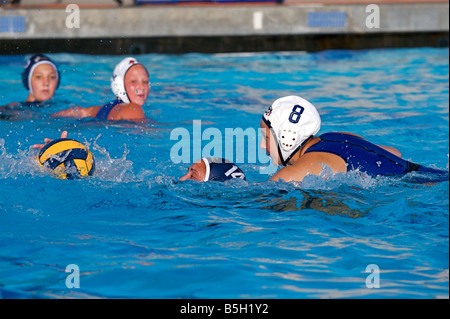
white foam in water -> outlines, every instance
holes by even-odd
[[[5,140],[0,137],[0,179],[11,178],[16,178],[20,176],[35,175],[42,174],[39,166],[37,160],[32,160],[36,157],[35,150],[31,149],[27,150],[28,151],[18,149],[17,154],[8,153],[5,146]]]
[[[141,169],[138,173],[134,172],[133,161],[127,158],[130,152],[125,142],[122,155],[118,158],[112,158],[110,154],[106,148],[98,144],[98,139],[102,136],[99,134],[91,143],[85,140],[84,143],[93,152],[95,159],[95,168],[94,179],[109,182],[120,183],[139,182],[146,181],[149,187],[162,184],[167,186],[167,180],[171,186],[173,181],[178,179],[179,176],[171,176],[167,175],[169,168],[165,165],[160,168],[156,167],[152,170],[148,168]],[[302,182],[295,182],[289,183],[296,188],[316,190],[330,190],[337,189],[343,186],[348,186],[363,189],[373,189],[377,187],[399,183],[421,181],[424,183],[431,180],[427,174],[413,172],[402,177],[371,177],[364,173],[357,171],[353,171],[345,173],[333,173],[330,167],[325,166],[320,175],[307,175]],[[28,150],[17,150],[17,154],[8,153],[6,149],[5,140],[0,137],[0,179],[11,178],[17,178],[21,176],[43,176],[48,175],[48,171],[43,167],[39,165],[36,156],[38,151],[30,147]],[[259,184],[258,181],[248,178],[242,183],[224,183],[225,187],[233,189],[252,188]],[[252,169],[258,169],[257,165],[249,168]],[[285,183],[277,183],[278,187]],[[267,180],[271,177],[267,175]]]
[[[196,159],[193,141],[201,141],[202,150],[213,144],[201,135],[197,139],[190,134],[190,162],[173,163],[169,151],[178,142],[169,138],[170,132],[177,127],[186,128],[191,134],[192,120],[202,120],[203,130],[213,127],[224,133],[227,128],[258,129],[261,116],[275,98],[296,93],[309,98],[320,110],[323,121],[323,133],[330,131],[352,131],[374,142],[398,147],[405,158],[426,166],[448,169],[448,50],[424,49],[403,50],[333,51],[297,54],[283,53],[246,54],[239,56],[143,54],[140,58],[150,70],[152,86],[145,112],[155,122],[154,126],[69,119],[49,119],[48,114],[76,105],[92,106],[112,100],[109,77],[119,57],[64,54],[53,55],[65,76],[52,107],[35,109],[36,118],[27,119],[28,114],[0,120],[0,241],[1,262],[0,295],[12,297],[82,298],[84,294],[66,289],[64,267],[69,263],[80,264],[82,289],[86,296],[96,298],[211,297],[337,298],[341,297],[370,298],[448,298],[448,182],[421,184],[415,181],[425,176],[415,172],[403,177],[370,177],[358,172],[334,174],[327,167],[320,176],[309,176],[301,183],[267,182],[272,175],[261,172],[267,162],[238,163],[248,179],[216,182],[177,181]],[[30,147],[45,137],[57,138],[63,129],[88,147],[97,161],[94,176],[74,181],[56,179],[40,168],[35,159],[38,151]],[[17,77],[24,65],[4,65],[0,106],[23,100],[26,92]],[[373,263],[380,265],[381,289],[366,289],[366,266]],[[248,160],[250,147],[259,146],[260,141],[252,138],[244,155]],[[181,274],[184,280],[168,286],[168,281]],[[237,162],[238,147],[230,159]]]
[[[95,160],[95,172],[92,179],[106,182],[121,183],[138,182],[150,180],[151,184],[155,182],[159,184],[166,180],[172,180],[174,177],[167,176],[160,170],[156,169],[156,171],[145,168],[138,173],[134,173],[134,162],[128,159],[129,150],[125,142],[122,155],[117,158],[113,158],[107,148],[99,144],[97,140],[101,137],[101,133],[92,141],[83,140],[83,144],[93,153]],[[37,160],[37,155],[39,151],[29,146],[29,149],[25,150],[18,149],[16,154],[7,151],[5,139],[0,138],[0,179],[13,178],[15,179],[30,176],[49,176],[49,172],[44,166],[40,166]],[[155,174],[161,175],[160,178],[155,178]]]
[[[101,135],[100,133],[94,141],[93,140],[92,150],[95,151],[95,175],[102,180],[108,181],[119,182],[130,182],[136,180],[132,167],[133,167],[133,162],[127,158],[129,151],[126,144],[124,144],[124,150],[121,158],[111,158],[110,154],[105,147],[100,146],[97,142]],[[89,148],[89,144],[86,142],[87,147]]]
[[[48,175],[48,171],[44,167],[39,165],[37,159],[38,150],[31,148],[27,150],[17,150],[17,154],[8,153],[6,149],[5,139],[0,138],[0,179],[24,177],[25,176],[43,176]],[[129,151],[124,143],[124,151],[121,158],[112,158],[106,148],[97,144],[97,140],[100,134],[93,143],[92,148],[95,152],[95,178],[105,181],[111,181],[119,183],[125,182],[136,181],[136,177],[133,171],[133,162],[127,159]],[[85,141],[84,143],[89,149],[91,144]]]
[[[328,190],[336,189],[344,185],[351,186],[364,189],[370,189],[381,183],[385,183],[389,178],[373,178],[364,173],[357,171],[351,171],[347,173],[333,173],[330,167],[325,166],[322,172],[318,175],[307,175],[301,183],[296,183],[297,186],[303,189]]]

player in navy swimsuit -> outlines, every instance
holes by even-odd
[[[51,114],[52,117],[72,117],[77,119],[86,118],[93,118],[104,121],[127,121],[142,122],[147,120],[144,111],[143,107],[147,99],[150,87],[149,78],[149,74],[146,68],[134,58],[128,57],[117,64],[113,72],[111,79],[111,88],[116,98],[112,101],[103,105],[87,107],[81,107],[77,106]]]
[[[112,101],[100,107],[100,108],[95,116],[96,119],[105,121],[108,120],[109,115],[111,111],[115,106],[120,104],[123,103],[122,100],[118,99],[116,99]]]
[[[261,127],[264,137],[261,145],[271,157],[274,163],[285,166],[274,175],[270,180],[301,181],[307,174],[317,175],[321,173],[324,165],[330,167],[334,173],[356,171],[363,172],[370,176],[401,176],[413,172],[433,175],[432,181],[441,181],[448,180],[449,175],[447,171],[427,167],[402,159],[399,151],[391,147],[376,145],[361,137],[351,133],[341,133],[335,132],[323,134],[315,137],[320,129],[321,123],[320,117],[315,107],[309,102],[298,96],[288,96],[276,100],[264,115],[261,121]]]

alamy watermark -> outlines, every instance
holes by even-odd
[[[365,12],[370,14],[366,16],[365,24],[367,28],[371,29],[376,28],[376,29],[380,28],[380,9],[378,5],[374,4],[368,4],[366,8]]]
[[[192,163],[204,157],[215,157],[224,158],[238,164],[246,163],[263,165],[259,169],[261,174],[272,174],[277,170],[277,166],[272,164],[270,158],[264,149],[260,148],[260,143],[264,136],[261,130],[252,127],[243,129],[239,127],[235,128],[225,128],[223,132],[217,128],[213,127],[209,127],[203,130],[201,120],[194,120],[192,126],[192,131],[183,127],[179,127],[172,130],[169,139],[177,142],[171,147],[170,154],[171,161],[176,164],[181,163]]]
[[[66,6],[65,12],[70,14],[66,17],[65,23],[66,27],[70,29],[75,28],[80,28],[80,10],[78,5],[74,4],[70,4]]]
[[[377,264],[368,264],[366,268],[366,273],[370,273],[367,277],[365,283],[366,283],[366,287],[371,289],[374,288],[380,288],[380,270]]]
[[[378,5],[374,4],[367,5],[365,10],[368,14],[365,20],[365,24],[368,29],[380,28],[380,9]],[[70,14],[66,18],[65,23],[66,27],[70,29],[76,28],[80,28],[80,9],[78,5],[74,4],[68,4],[66,7],[65,12]],[[253,26],[255,30],[263,29],[262,28],[263,14],[260,12],[255,12],[253,19]]]
[[[67,264],[65,271],[66,273],[70,273],[66,278],[65,283],[67,288],[71,289],[74,288],[80,288],[80,270],[77,264],[69,264],[68,266]]]

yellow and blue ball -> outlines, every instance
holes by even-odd
[[[40,151],[38,155],[39,164],[49,169],[55,177],[63,179],[76,179],[94,175],[93,174],[95,169],[95,161],[93,156],[86,146],[79,142],[71,139],[64,138],[56,139],[45,145]]]

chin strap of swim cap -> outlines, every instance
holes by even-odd
[[[202,158],[202,161],[205,163],[206,169],[204,181],[224,181],[230,179],[238,178],[246,180],[245,175],[239,167],[233,163],[227,160],[222,158],[217,158],[212,157],[208,158]]]
[[[111,88],[114,95],[125,103],[129,104],[130,102],[128,95],[126,91],[124,80],[127,72],[133,65],[140,64],[136,59],[131,57],[127,57],[117,64],[113,72],[111,79]]]
[[[296,147],[295,147],[296,143],[294,143],[297,137],[297,132],[294,130],[283,129],[279,134],[275,134],[275,132],[272,126],[270,121],[263,116],[262,119],[269,128],[274,138],[277,148],[279,158],[283,166],[287,166],[287,165],[291,159],[307,142],[313,138],[313,135],[310,136]],[[283,151],[289,151],[294,148],[295,148],[286,159],[285,159],[283,155]],[[280,136],[280,139],[277,137]]]
[[[299,128],[291,125],[288,125],[281,129],[277,135],[274,135],[278,137],[277,145],[278,147],[278,153],[280,157],[283,166],[286,166],[292,158],[307,142],[313,138],[313,135],[310,135],[299,144],[297,140],[299,139],[298,129]],[[285,158],[281,154],[291,154]]]
[[[311,135],[299,145],[298,146],[298,147],[294,149],[290,155],[285,159],[281,156],[281,152],[280,145],[278,145],[278,150],[281,160],[283,166],[287,166],[287,165],[293,156],[309,141],[314,137]]]

